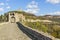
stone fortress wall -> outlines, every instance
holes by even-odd
[[[8,14],[9,18],[9,22],[14,21],[16,22],[21,21],[23,22],[25,20],[25,16],[22,15],[24,14],[20,14],[13,12],[14,13],[10,13]],[[14,18],[14,19],[13,20],[13,18]]]

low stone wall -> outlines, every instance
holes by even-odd
[[[40,20],[36,19],[38,20],[28,19],[24,21],[31,22],[46,22],[51,23],[53,21],[47,20]]]

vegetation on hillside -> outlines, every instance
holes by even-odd
[[[51,18],[43,16],[39,16],[38,19],[43,20],[49,20],[54,21],[60,23],[60,18],[55,18],[53,17]],[[56,17],[56,16],[55,15],[55,17]]]
[[[4,15],[0,15],[0,23],[8,21],[7,20],[5,13]]]
[[[45,24],[41,22],[25,22],[25,26],[26,24],[27,26],[32,28],[35,29],[39,30],[40,31],[46,32],[57,38],[60,38],[60,27],[59,26],[54,24],[55,25],[51,24]]]

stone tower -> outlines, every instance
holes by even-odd
[[[8,17],[9,20],[7,21],[12,22],[20,22],[18,21],[23,22],[25,21],[25,17],[21,12],[20,14],[16,12],[10,12],[9,14],[8,12],[9,19]]]
[[[19,21],[19,17],[18,17],[17,13],[13,12],[11,13],[9,13],[9,22],[18,22]]]

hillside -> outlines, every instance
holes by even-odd
[[[31,29],[36,29],[40,31],[42,31],[51,35],[57,38],[60,38],[60,19],[59,21],[60,17],[60,16],[49,16],[51,15],[47,16],[37,16],[33,14],[27,13],[23,11],[10,11],[6,13],[11,13],[16,12],[14,13],[23,14],[25,17],[25,19],[33,19],[33,21],[38,20],[36,19],[43,20],[49,20],[53,22],[38,22],[40,21],[32,22],[27,22],[29,21],[22,22],[27,26],[33,28]]]
[[[60,23],[60,15],[49,15],[51,16],[47,15],[45,16],[39,16],[38,18],[42,20],[49,20],[54,21]]]

